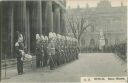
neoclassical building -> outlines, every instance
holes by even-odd
[[[88,47],[92,48],[90,47],[98,47],[100,43],[99,41],[100,39],[100,31],[102,28],[105,38],[105,44],[108,46],[116,44],[118,44],[122,43],[127,42],[127,6],[126,6],[121,2],[120,1],[120,6],[113,6],[109,0],[100,0],[96,7],[89,7],[89,5],[88,4],[84,4],[86,5],[86,8],[81,8],[78,6],[79,7],[75,9],[71,9],[70,8],[69,13],[72,13],[71,16],[72,14],[78,16],[82,17],[81,16],[85,17],[86,20],[87,18],[88,23],[90,23],[94,25],[94,27],[91,27],[87,28],[87,29],[84,33],[81,38],[81,44],[82,48]]]
[[[16,31],[18,31],[23,34],[24,40],[25,45],[29,52],[34,53],[35,48],[35,44],[36,40],[35,37],[37,33],[40,34],[44,34],[42,35],[48,36],[49,32],[54,32],[62,35],[66,35],[65,22],[65,21],[66,1],[64,0],[38,0],[36,1],[0,1],[0,20],[1,27],[0,27],[2,31],[1,30],[2,36],[2,53],[3,55],[7,55],[9,57],[13,57],[14,53],[14,45],[16,41]]]

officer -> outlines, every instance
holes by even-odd
[[[43,64],[44,67],[49,65],[47,63],[48,59],[48,53],[47,49],[48,41],[48,37],[46,35],[44,38],[44,44],[43,48],[44,52],[43,63]]]
[[[17,67],[18,75],[22,75],[23,73],[23,59],[24,49],[23,38],[22,34],[18,34],[18,40],[15,44],[15,51],[17,59]]]
[[[62,35],[60,35],[60,58],[61,66],[63,63],[63,56],[62,43]]]
[[[55,53],[55,43],[53,37],[53,33],[51,31],[49,34],[49,40],[48,47],[49,59],[50,70],[53,70],[55,67],[54,57]]]
[[[70,56],[69,54],[70,62],[72,61],[72,45],[71,40],[72,40],[70,36],[69,41],[69,52]]]
[[[63,60],[65,65],[66,61],[66,56],[65,51],[66,53],[65,48],[65,36],[61,37],[64,39],[62,40],[63,48],[62,46],[63,52],[63,59],[65,60]]]
[[[61,56],[60,54],[61,58],[61,63],[64,64],[64,57],[65,59],[64,55],[63,44],[63,36],[61,36],[61,40],[60,43],[61,43],[60,47],[61,51]]]
[[[41,35],[41,54],[42,52],[41,56],[42,55],[40,59],[41,60],[40,63],[41,61],[41,65],[43,68],[43,64],[44,52],[44,45],[45,39],[43,35]]]
[[[55,54],[53,56],[54,64],[56,68],[57,66],[57,61],[56,48],[56,44],[57,38],[56,33],[53,33],[53,41],[55,50]]]
[[[55,50],[56,62],[56,66],[59,66],[60,65],[59,56],[59,47],[60,49],[59,44],[59,34],[57,34],[56,37]]]
[[[57,52],[56,50],[57,54],[57,59],[58,57],[57,62],[59,67],[62,63],[60,62],[62,62],[61,59],[62,59],[61,56],[61,35],[59,34],[57,34]]]
[[[39,35],[40,34],[36,34],[36,54],[35,52],[36,56],[36,64],[37,68],[41,67],[42,59],[42,52],[41,39]]]
[[[69,46],[68,43],[68,36],[66,36],[66,52],[67,62],[69,62],[69,57],[68,46]]]
[[[64,36],[64,53],[65,59],[65,63],[67,63],[67,58],[68,60],[67,53],[67,49],[66,40],[66,36]]]

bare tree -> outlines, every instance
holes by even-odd
[[[75,38],[77,38],[79,43],[80,43],[80,41],[81,37],[84,32],[88,27],[92,27],[94,25],[92,23],[88,23],[88,21],[86,17],[85,16],[81,16],[69,15],[71,16],[67,16],[66,19],[67,25],[71,30]]]

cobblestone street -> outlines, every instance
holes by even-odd
[[[26,71],[25,74],[17,76],[14,76],[8,79],[6,79],[2,80],[2,83],[16,83],[20,82],[24,83],[33,82],[35,83],[40,82],[78,82],[80,81],[80,77],[85,76],[93,76],[91,77],[98,76],[126,76],[126,68],[127,66],[125,62],[124,62],[115,55],[111,53],[84,53],[79,56],[79,60],[74,61],[72,62],[59,67],[58,68],[54,70],[50,70],[47,68],[39,69],[32,71]]]

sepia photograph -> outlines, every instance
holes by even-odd
[[[127,0],[0,0],[0,83],[95,83],[86,81],[95,80],[108,80],[104,83],[113,83],[112,81],[116,80],[114,83],[127,83],[127,69],[128,71],[127,62],[127,37],[128,39],[127,32]],[[104,82],[95,82],[98,83],[102,83]]]

